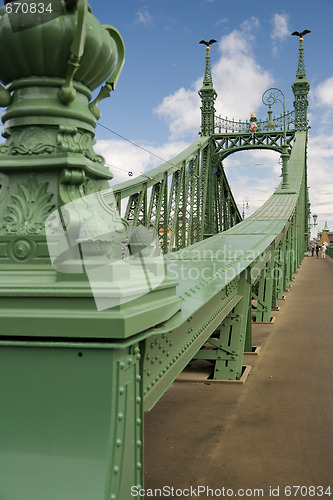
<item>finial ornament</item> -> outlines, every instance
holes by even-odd
[[[294,31],[291,35],[299,36],[299,41],[301,41],[302,43],[304,35],[309,34],[307,33],[311,33],[311,31],[309,30],[304,30],[300,32],[296,31]]]
[[[203,40],[202,40],[198,43],[203,44],[207,45],[206,46],[206,50],[209,51],[210,49],[210,45],[217,42],[215,39],[210,39],[209,41]]]

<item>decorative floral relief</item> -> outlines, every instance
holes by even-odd
[[[77,129],[66,129],[62,127],[58,136],[58,147],[59,151],[64,152],[80,153],[92,161],[100,164],[104,164],[104,158],[100,155],[96,154],[93,148],[94,140],[90,134],[77,131]]]
[[[0,148],[0,154],[5,154],[5,155],[9,154],[10,150],[9,146],[7,145],[1,145]]]
[[[22,184],[18,185],[18,193],[11,195],[13,203],[8,205],[8,212],[10,213],[3,218],[8,222],[2,226],[0,233],[5,234],[19,234],[23,235],[30,234],[38,234],[44,231],[45,220],[54,207],[54,205],[51,200],[54,194],[47,192],[48,182],[39,183],[35,177],[31,176],[26,184]]]
[[[30,242],[24,239],[20,239],[15,242],[13,249],[13,253],[16,258],[20,260],[24,260],[29,257],[32,251],[32,246]]]
[[[52,143],[52,139],[48,132],[40,127],[29,127],[17,136],[15,140],[12,138],[10,142],[0,146],[0,154],[9,155],[37,155],[46,153],[51,154],[55,150],[55,146]]]
[[[17,154],[24,155],[39,154],[48,153],[52,153],[55,148],[55,146],[51,144],[51,140],[48,133],[40,127],[29,127],[28,129],[23,131],[19,137],[19,144],[11,146],[11,152],[13,155]]]

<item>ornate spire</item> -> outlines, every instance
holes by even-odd
[[[296,76],[297,79],[302,79],[306,77],[304,59],[303,39],[304,38],[300,38],[300,44],[299,51],[298,64]]]
[[[310,84],[306,79],[304,60],[303,37],[299,37],[300,47],[299,45],[298,63],[295,83],[292,84],[292,88],[295,98],[294,104],[295,114],[295,129],[299,131],[306,131],[308,126],[307,121],[307,109],[308,103],[307,96],[310,88]]]
[[[327,224],[327,220],[325,220],[325,228],[324,226],[323,231],[327,231],[328,233],[330,231],[328,225]]]
[[[202,102],[201,111],[201,135],[205,136],[210,135],[214,133],[214,121],[215,109],[214,104],[217,94],[213,86],[211,71],[210,58],[209,51],[210,53],[210,46],[206,44],[206,51],[205,70],[204,75],[203,84],[202,88],[198,92]]]
[[[328,236],[329,231],[330,232],[329,228],[327,224],[327,221],[325,221],[325,226],[322,230],[321,236],[320,238],[319,245],[321,245],[326,242],[329,246],[330,243],[330,240]]]

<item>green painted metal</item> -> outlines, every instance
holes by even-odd
[[[306,78],[304,59],[303,38],[298,39],[300,42],[298,58],[298,64],[297,68],[296,79],[292,86],[295,98],[294,104],[295,114],[295,126],[296,130],[301,130],[306,131],[308,127],[307,116],[307,112],[308,102],[307,97],[310,89],[310,85]]]
[[[214,353],[209,347],[206,354],[202,348],[195,356],[202,359],[215,360],[214,378],[230,378],[230,364],[221,369],[221,363],[234,361],[238,368],[232,373],[239,378],[244,349],[244,342],[248,332],[249,309],[252,296],[244,281],[246,275],[253,287],[257,283],[266,289],[259,298],[264,307],[259,321],[270,320],[273,299],[274,277],[278,277],[280,286],[288,285],[303,257],[305,239],[299,230],[297,237],[302,247],[302,251],[295,245],[294,228],[302,223],[301,211],[296,210],[297,206],[305,206],[305,194],[303,188],[305,177],[305,165],[304,158],[306,151],[307,133],[297,132],[290,160],[290,183],[295,194],[273,194],[261,209],[244,221],[217,235],[186,248],[165,256],[168,274],[178,281],[177,294],[182,300],[181,310],[174,317],[151,330],[153,336],[147,341],[143,361],[145,409],[149,410],[193,356],[193,351],[201,343],[201,349],[207,341],[216,348]],[[230,346],[224,345],[223,322],[228,329],[238,313],[237,334],[229,336]],[[241,314],[234,309],[241,301],[243,308]],[[235,341],[243,348],[238,349],[230,347]]]
[[[1,473],[0,497],[21,500],[123,499],[128,497],[128,485],[143,483],[143,406],[139,344],[145,337],[145,330],[175,314],[179,310],[180,300],[175,294],[175,283],[167,277],[153,293],[103,311],[97,310],[87,273],[64,273],[52,267],[46,237],[45,222],[58,208],[93,193],[110,189],[108,182],[112,177],[102,158],[93,149],[98,104],[105,91],[91,104],[92,92],[107,79],[106,90],[115,87],[124,59],[124,45],[118,32],[109,26],[103,27],[92,14],[86,0],[62,2],[63,14],[50,21],[13,33],[4,6],[0,10],[0,82],[0,104],[6,108],[2,114],[6,142],[0,146],[0,394],[0,465]],[[84,214],[72,213],[67,223],[76,228]],[[79,252],[79,245],[71,247],[68,239],[68,251],[74,255]],[[137,286],[134,279],[127,284],[127,294]],[[116,208],[111,206],[110,215],[116,217]]]
[[[202,103],[201,108],[201,136],[211,136],[214,132],[214,117],[215,113],[214,102],[217,96],[217,94],[213,86],[213,82],[212,78],[210,60],[210,47],[208,44],[206,47],[206,52],[205,69],[202,88],[199,90],[199,94]]]
[[[224,171],[221,162],[212,158],[215,150],[215,142],[210,138],[204,137],[197,140],[188,148],[171,160],[152,170],[147,174],[142,175],[114,186],[113,191],[121,211],[121,200],[127,200],[124,217],[131,225],[141,224],[154,227],[160,237],[161,246],[164,253],[182,248],[229,228],[241,220],[241,216],[231,191]],[[208,192],[216,193],[215,197],[207,196]]]
[[[1,442],[0,465],[2,473],[1,497],[22,500],[56,500],[63,499],[84,500],[113,498],[120,499],[128,497],[128,484],[141,484],[143,465],[143,420],[140,384],[141,380],[138,349],[135,343],[129,348],[117,349],[107,345],[92,347],[89,343],[79,346],[65,342],[61,345],[51,342],[38,342],[30,340],[24,343],[11,342],[1,343],[0,354],[1,396]]]
[[[4,56],[0,79],[6,88],[0,89],[1,104],[7,107],[2,116],[6,143],[0,146],[0,319],[0,391],[0,468],[6,472],[0,487],[1,496],[15,500],[64,499],[123,500],[130,497],[130,486],[143,486],[143,412],[151,409],[188,362],[195,358],[206,359],[211,363],[213,379],[237,380],[241,377],[244,349],[251,351],[251,306],[254,295],[257,300],[257,321],[266,321],[303,259],[308,237],[307,143],[306,96],[308,85],[305,79],[302,42],[299,51],[299,64],[295,85],[295,128],[274,130],[270,113],[268,129],[241,130],[222,133],[214,128],[214,103],[216,94],[212,84],[209,53],[207,49],[204,81],[200,94],[202,101],[201,138],[175,158],[143,175],[114,187],[117,207],[127,198],[125,229],[138,224],[156,229],[163,249],[166,277],[158,287],[137,299],[101,311],[97,311],[87,273],[66,273],[51,266],[45,231],[45,220],[55,210],[78,199],[106,188],[111,175],[93,149],[98,103],[115,88],[124,59],[124,44],[114,28],[100,26],[84,0],[63,2],[64,14],[53,21],[18,33],[16,38],[4,27],[8,20],[0,8],[0,42]],[[222,159],[239,149],[272,148],[286,156],[289,189],[282,189],[285,177],[275,192],[257,212],[242,222],[222,166]],[[30,56],[35,36],[49,40],[50,51],[61,37],[65,49],[58,53],[57,64],[52,71],[38,55]],[[85,72],[98,36],[102,36],[106,44],[87,77]],[[96,100],[91,102],[91,91],[106,81]],[[17,56],[15,74],[8,60]],[[67,15],[71,19],[68,30],[62,30]],[[126,293],[138,283],[129,280]],[[115,218],[116,207],[110,202],[110,211]],[[26,47],[22,54],[16,54],[20,44]]]
[[[327,247],[327,252],[326,252],[329,257],[333,259],[333,248],[332,246],[328,246],[330,247]]]

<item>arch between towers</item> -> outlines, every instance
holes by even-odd
[[[277,151],[280,155],[283,151],[281,136],[279,136],[279,140],[276,139],[267,144],[263,143],[263,138],[257,137],[256,136],[257,142],[251,142],[246,139],[246,140],[242,137],[225,136],[222,141],[217,138],[214,138],[215,145],[215,149],[213,151],[213,157],[215,161],[222,162],[226,158],[232,154],[238,152],[242,151],[265,150]],[[290,154],[294,137],[294,133],[292,134],[289,133],[287,137],[288,148]]]

